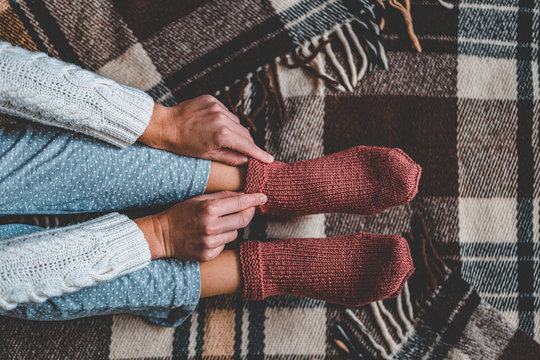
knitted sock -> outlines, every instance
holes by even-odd
[[[268,201],[258,209],[263,214],[286,216],[295,216],[320,213],[341,212],[372,215],[390,207],[407,203],[417,194],[421,167],[399,149],[367,146],[357,146],[340,152],[317,159],[286,163],[275,161],[270,164],[265,164],[254,159],[250,159],[248,164],[245,189],[246,193],[260,192],[268,196]]]
[[[247,241],[240,246],[240,254],[243,294],[244,298],[251,300],[261,300],[267,297],[282,294],[301,296],[349,306],[359,306],[389,297],[397,296],[414,269],[407,241],[400,237],[392,235],[357,234],[331,238],[313,239],[287,239],[270,242]]]

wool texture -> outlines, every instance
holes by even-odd
[[[11,310],[23,303],[41,303],[52,297],[70,293],[108,281],[147,266],[150,262],[150,252],[143,233],[136,224],[124,215],[112,213],[84,223],[64,228],[56,228],[4,239],[0,243],[0,310]]]
[[[48,125],[62,128],[85,134],[120,147],[125,147],[134,143],[148,126],[154,105],[153,99],[141,90],[123,85],[69,63],[51,57],[44,53],[34,52],[0,41],[0,112]]]
[[[407,205],[392,208],[375,217],[346,214],[311,215],[280,222],[257,216],[244,236],[253,239],[336,236],[360,232],[400,234],[411,230],[411,216],[422,213],[440,257],[492,307],[477,306],[469,289],[460,282],[444,291],[415,263],[421,284],[407,284],[399,297],[383,303],[399,323],[404,311],[415,338],[403,341],[385,317],[386,326],[377,326],[371,305],[353,310],[377,341],[389,352],[387,333],[404,343],[396,359],[533,359],[540,351],[532,336],[540,340],[540,310],[534,275],[539,262],[536,231],[540,217],[535,216],[539,154],[536,110],[539,98],[536,84],[539,32],[536,20],[540,2],[466,1],[449,0],[455,7],[451,11],[433,1],[410,0],[412,16],[424,53],[416,54],[406,34],[402,14],[383,0],[385,27],[380,37],[390,70],[368,69],[351,94],[334,91],[330,81],[312,81],[314,70],[326,71],[345,86],[325,46],[305,69],[287,69],[278,61],[276,71],[288,118],[282,123],[275,121],[277,109],[263,107],[254,121],[259,131],[251,134],[256,142],[281,161],[289,162],[331,154],[359,144],[401,148],[422,166],[422,182],[417,197]],[[275,58],[292,50],[287,41],[298,46],[353,16],[360,3],[374,4],[375,0],[329,1],[244,1],[231,8],[230,2],[207,1],[203,2],[140,1],[141,6],[110,0],[83,2],[17,0],[0,4],[0,38],[13,44],[44,52],[147,92],[157,101],[166,105],[209,92],[222,100],[240,101],[258,110],[265,91],[241,91],[249,69],[268,69]],[[333,325],[347,320],[341,307],[327,306],[319,301],[278,295],[261,302],[243,302],[234,295],[201,300],[196,313],[174,332],[160,332],[152,346],[137,346],[142,340],[157,335],[156,328],[133,316],[96,317],[63,322],[35,322],[0,318],[0,358],[53,358],[209,358],[213,357],[342,359],[330,335]],[[346,74],[351,75],[345,44],[332,32],[330,45]],[[427,284],[424,300],[433,301],[434,288],[445,304],[429,312],[418,298],[418,288]],[[347,27],[342,28],[357,68],[365,69]],[[355,336],[372,355],[364,358],[384,358],[360,330]],[[256,72],[248,82],[265,81],[264,71]],[[415,313],[407,315],[407,286]],[[361,23],[352,21],[353,33],[360,34]],[[380,49],[377,44],[364,52],[374,60],[369,50]],[[416,243],[419,252],[426,251]]]
[[[414,269],[409,248],[406,239],[392,235],[355,234],[330,238],[283,239],[271,242],[249,241],[240,245],[240,256],[243,285],[243,297],[249,300],[262,300],[270,296],[281,295],[292,295],[312,298],[346,306],[360,306],[374,301],[397,296]]]
[[[278,216],[296,216],[321,213],[331,213],[336,212],[372,215],[389,208],[409,202],[418,193],[418,185],[422,168],[400,149],[369,146],[356,146],[340,152],[317,159],[286,163],[275,161],[269,165],[251,158],[248,165],[245,189],[246,193],[263,192],[269,200],[259,208],[261,213]]]

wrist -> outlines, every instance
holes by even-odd
[[[138,139],[141,142],[151,147],[163,149],[164,145],[164,134],[166,133],[163,128],[167,121],[168,114],[169,108],[159,104],[155,103],[151,117],[148,125],[143,133]]]
[[[146,240],[148,244],[151,255],[151,259],[156,259],[160,258],[167,257],[166,247],[164,243],[164,239],[161,224],[159,220],[154,216],[146,216],[138,219],[134,219],[134,221],[143,233]]]

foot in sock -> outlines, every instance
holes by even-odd
[[[244,298],[251,300],[261,300],[267,297],[277,295],[293,295],[322,300],[347,306],[359,306],[389,297],[397,296],[414,269],[407,241],[400,237],[392,235],[356,234],[330,238],[312,239],[287,239],[270,242],[249,241],[242,244],[240,248],[240,258],[242,278],[242,290]]]
[[[275,161],[269,165],[250,158],[247,171],[245,191],[249,193],[261,192],[268,196],[268,201],[258,209],[263,214],[282,216],[296,216],[320,213],[338,212],[371,215],[391,207],[407,203],[417,194],[421,167],[402,151],[398,149],[368,146],[357,146],[346,150],[317,159],[286,163]]]

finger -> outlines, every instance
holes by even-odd
[[[240,124],[240,119],[233,113],[228,109],[225,107],[224,115],[225,115],[236,124]],[[222,104],[221,104],[221,105],[225,106]]]
[[[218,216],[222,216],[231,214],[235,213],[258,206],[262,205],[267,202],[267,198],[264,194],[258,193],[251,194],[244,194],[230,197],[211,200],[208,200],[208,206],[216,212],[212,215]]]
[[[219,191],[221,192],[216,192],[214,193],[201,195],[197,197],[201,200],[209,200],[220,199],[242,195],[243,195],[243,193],[230,191]]]
[[[209,250],[210,249],[212,249],[217,248],[235,240],[238,236],[238,231],[234,230],[233,231],[229,231],[213,236],[212,237],[208,242],[210,246]]]
[[[220,101],[217,99],[215,99],[215,104],[219,105],[225,112],[230,112],[226,106]]]
[[[228,109],[222,102],[215,98],[210,96],[208,99],[208,102],[213,105],[217,105],[223,112],[224,115],[234,122],[239,124],[240,122],[239,118]],[[203,109],[207,109],[209,105],[206,105],[201,108]]]
[[[234,123],[232,123],[231,126],[231,130],[247,138],[251,141],[253,141],[251,134],[248,129],[240,124]]]
[[[273,157],[269,154],[263,150],[258,147],[255,143],[240,135],[236,133],[231,131],[227,136],[223,136],[221,140],[219,145],[236,151],[256,159],[262,162],[269,163],[273,162]]]
[[[217,149],[211,159],[218,161],[234,166],[238,166],[247,164],[249,158],[243,154],[238,153],[231,150],[225,149]]]
[[[248,208],[237,213],[221,217],[217,221],[216,228],[219,233],[223,233],[240,229],[248,226],[252,219],[255,213],[255,208]]]
[[[224,249],[224,245],[223,245],[216,248],[209,250],[204,250],[200,256],[199,259],[201,261],[209,261],[217,257]]]
[[[229,111],[230,119],[236,124],[240,124],[241,122],[239,118],[233,113]]]
[[[218,107],[218,109],[210,107],[203,107],[198,109],[197,111],[213,117],[220,115],[222,115],[229,120],[234,124],[240,124],[240,119],[234,114],[227,109],[223,104],[219,103],[212,104]]]
[[[234,122],[240,124],[240,122],[239,118],[226,107],[223,103],[216,99],[217,101],[216,103],[224,110],[224,114],[230,119]]]

